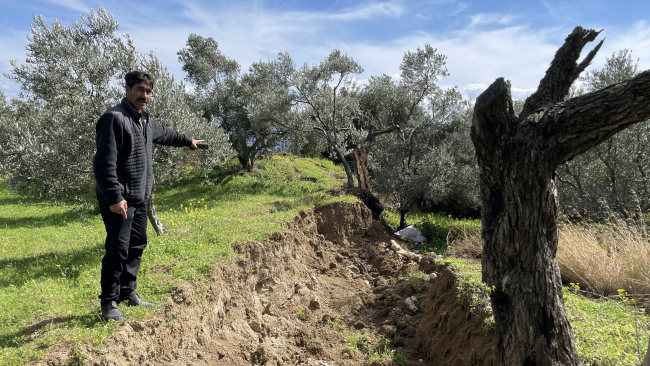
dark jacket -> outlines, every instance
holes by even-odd
[[[151,194],[153,185],[153,166],[152,143],[174,146],[191,146],[192,139],[186,135],[177,132],[164,126],[150,118],[137,112],[123,99],[120,104],[107,110],[99,119],[96,126],[96,138],[97,150],[93,162],[95,175],[97,183],[96,191],[98,200],[102,203],[112,205],[125,199],[131,205],[143,204]],[[148,118],[148,122],[140,124],[141,117],[144,122]]]

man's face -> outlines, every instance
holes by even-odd
[[[134,85],[131,89],[128,85],[125,86],[126,94],[126,98],[130,105],[134,107],[134,109],[140,113],[142,113],[142,111],[146,106],[150,100],[152,93],[152,89],[150,85],[144,82]]]

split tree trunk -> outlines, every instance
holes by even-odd
[[[601,45],[602,41],[585,58],[580,64],[576,63],[585,44],[594,40],[599,32],[576,27],[559,50],[535,93],[528,98],[520,115],[514,115],[509,83],[502,78],[497,79],[476,101],[471,134],[480,168],[480,191],[482,207],[482,239],[484,245],[482,263],[483,281],[493,288],[491,299],[498,334],[497,365],[578,365],[579,361],[564,305],[559,268],[556,259],[558,241],[557,226],[557,195],[555,183],[555,170],[559,164],[571,159],[623,129],[650,117],[650,70],[630,80],[563,102],[572,83],[592,60]]]

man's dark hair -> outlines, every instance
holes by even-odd
[[[125,79],[126,85],[130,88],[140,83],[144,82],[150,85],[153,90],[155,82],[153,76],[148,73],[140,71],[131,71],[125,75]]]

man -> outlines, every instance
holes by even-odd
[[[155,305],[141,300],[135,291],[137,287],[136,279],[143,251],[147,244],[147,198],[152,194],[153,178],[153,168],[152,143],[174,146],[188,146],[190,150],[197,150],[196,143],[200,142],[166,127],[151,119],[146,110],[155,82],[150,74],[138,71],[132,71],[125,75],[125,86],[126,96],[119,105],[109,109],[99,118],[96,128],[96,138],[97,150],[93,163],[97,185],[96,192],[102,217],[106,230],[105,255],[102,260],[101,281],[101,307],[103,317],[107,320],[122,320],[122,315],[116,304],[123,302],[130,306],[141,306],[150,307]]]

